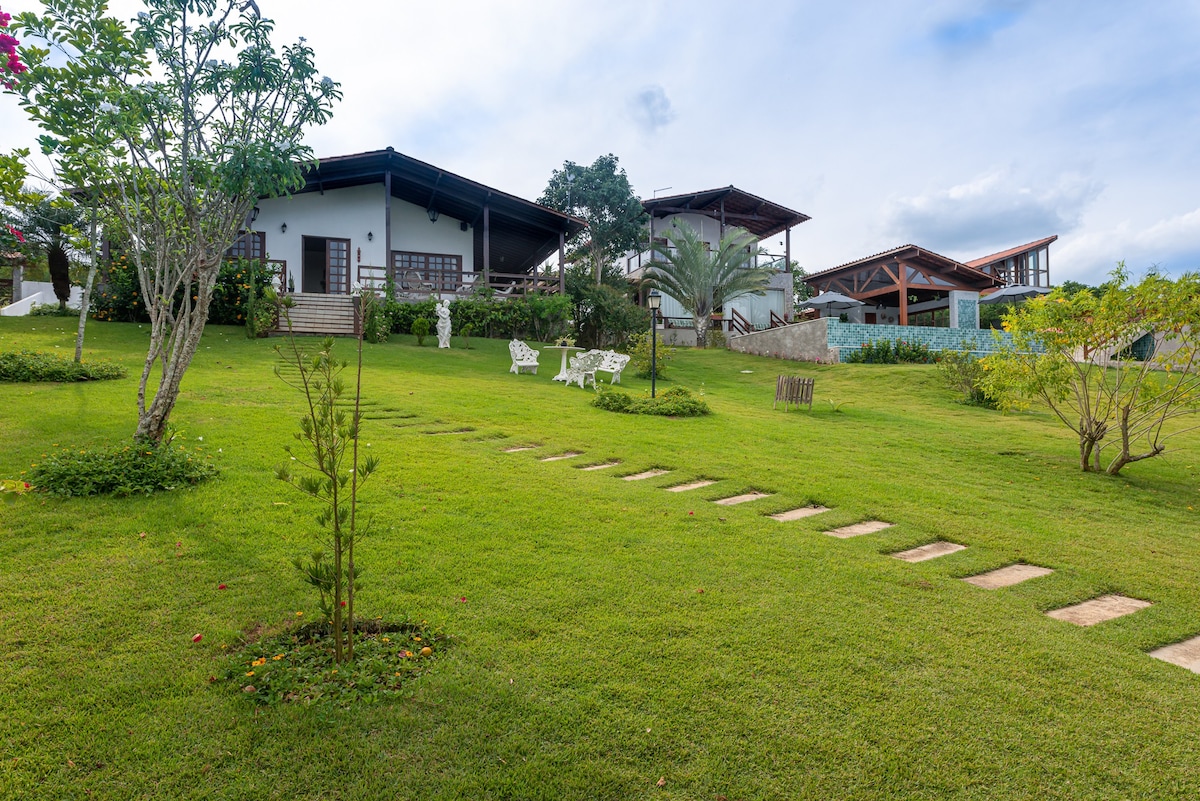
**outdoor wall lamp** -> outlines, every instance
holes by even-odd
[[[370,242],[373,241],[373,232],[368,232],[367,236],[367,240]]]
[[[256,205],[252,209],[250,213],[250,221],[252,225],[258,218],[260,213],[260,209]]]
[[[439,216],[439,213],[437,209],[431,206],[427,210],[427,214],[429,218],[431,223],[436,223]]]
[[[658,314],[661,306],[661,295],[653,289],[647,297],[647,307],[651,313],[652,350],[651,367],[652,393],[652,398],[656,397],[656,335]]]
[[[286,234],[287,230],[287,225],[286,223],[282,223],[280,227],[280,232]]]

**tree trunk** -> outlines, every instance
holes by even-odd
[[[79,322],[78,323],[74,361],[80,364],[87,317],[90,307],[90,300],[99,259],[99,245],[97,235],[97,210],[93,204],[89,229],[89,236],[91,244],[91,259],[81,301]]]
[[[47,262],[54,293],[58,300],[60,309],[66,309],[70,296],[70,286],[69,261],[66,251],[61,245],[54,244],[47,251]]]
[[[707,333],[710,323],[710,317],[707,315],[694,315],[693,318],[697,342],[696,346],[699,348],[707,348]]]

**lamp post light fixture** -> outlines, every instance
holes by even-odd
[[[652,386],[651,397],[655,399],[656,393],[656,339],[657,323],[659,312],[661,305],[661,295],[656,291],[652,290],[647,298],[647,307],[651,313],[652,352],[651,363],[651,376]]]

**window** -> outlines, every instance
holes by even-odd
[[[457,255],[392,251],[392,264],[398,284],[407,291],[418,289],[409,285],[417,282],[431,285],[434,292],[456,292],[462,284],[462,257]]]
[[[238,238],[226,252],[225,259],[264,259],[266,254],[264,232],[246,232],[242,231]]]

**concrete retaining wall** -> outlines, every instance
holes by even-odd
[[[732,350],[749,354],[801,361],[822,362],[838,361],[838,350],[829,346],[829,326],[839,324],[829,318],[820,318],[728,338],[728,347]]]

